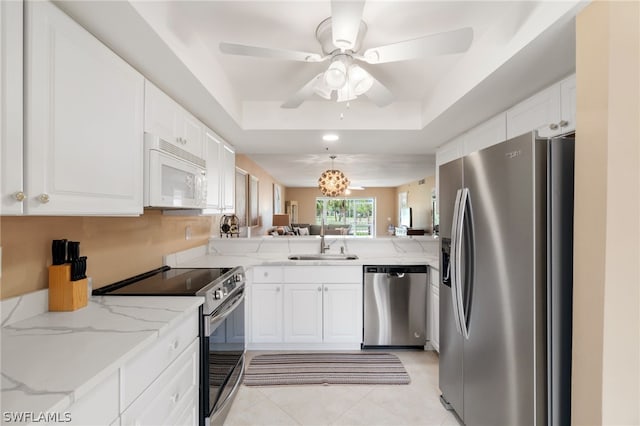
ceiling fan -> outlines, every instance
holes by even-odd
[[[261,57],[306,62],[316,62],[331,61],[327,70],[315,76],[280,106],[284,108],[296,108],[315,94],[327,99],[334,99],[339,102],[352,100],[362,94],[381,108],[393,102],[393,94],[358,63],[362,62],[370,65],[415,59],[431,56],[464,52],[470,47],[473,37],[473,30],[469,27],[429,35],[366,50],[360,54],[362,42],[368,28],[362,18],[365,0],[351,1],[331,0],[331,16],[320,23],[316,30],[316,37],[321,46],[322,54],[222,42],[219,46],[221,51],[226,54]]]

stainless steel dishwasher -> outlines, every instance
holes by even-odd
[[[424,346],[426,342],[427,318],[427,269],[426,265],[408,266],[368,266],[364,265],[364,339],[363,348],[375,346]]]

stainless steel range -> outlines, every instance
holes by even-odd
[[[93,295],[134,296],[203,296],[206,300],[201,308],[200,337],[201,348],[200,355],[200,425],[222,425],[242,380],[244,372],[245,342],[244,327],[245,273],[243,267],[229,268],[172,268],[166,266],[95,290]]]

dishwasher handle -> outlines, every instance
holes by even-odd
[[[401,278],[407,274],[416,273],[427,273],[427,265],[364,265],[364,272],[367,274],[378,273]]]
[[[390,272],[386,274],[388,275],[386,276],[391,277],[404,278],[405,274],[404,272]]]

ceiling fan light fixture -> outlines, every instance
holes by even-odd
[[[325,84],[331,89],[340,89],[345,86],[347,79],[346,67],[344,63],[340,60],[334,60],[325,72],[323,78]]]
[[[349,83],[352,89],[352,92],[357,96],[361,95],[365,93],[372,87],[374,79],[368,72],[361,67],[353,63],[349,68]]]
[[[327,86],[324,80],[324,76],[320,75],[316,80],[313,85],[313,90],[316,94],[325,99],[330,100],[333,89]]]
[[[341,89],[337,90],[337,102],[347,102],[353,100],[355,100],[357,97],[353,90],[352,89],[349,84],[344,85]]]

